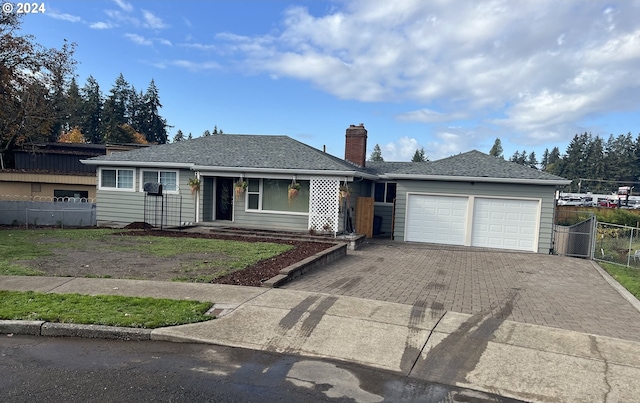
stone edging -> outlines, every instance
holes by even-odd
[[[308,272],[316,269],[341,258],[347,255],[347,249],[348,245],[345,243],[340,243],[305,259],[280,270],[279,274],[264,282],[261,286],[272,288],[278,287]]]

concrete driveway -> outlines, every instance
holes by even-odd
[[[357,251],[350,251],[347,257],[314,272],[305,274],[281,288],[324,293],[393,302],[429,308],[437,313],[448,311],[470,314],[489,314],[502,319],[636,341],[640,341],[640,312],[605,280],[591,261],[566,257],[475,248],[467,248],[427,244],[405,243],[374,239]]]

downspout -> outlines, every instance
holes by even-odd
[[[195,217],[195,222],[198,223],[200,222],[199,216],[200,206],[200,196],[202,185],[201,180],[200,173],[201,172],[197,171],[195,172],[196,178],[200,184],[200,188],[196,193]]]

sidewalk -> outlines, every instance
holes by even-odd
[[[551,402],[631,402],[640,400],[640,343],[636,342],[504,320],[510,307],[508,299],[490,315],[472,315],[431,309],[427,307],[284,289],[255,288],[209,284],[174,283],[132,280],[0,276],[0,289],[7,290],[159,297],[178,299],[189,299],[213,302],[218,318],[207,322],[164,328],[148,331],[150,339],[180,342],[200,342],[352,362],[404,374],[410,377],[464,387],[528,401]],[[7,332],[0,320],[0,332]]]

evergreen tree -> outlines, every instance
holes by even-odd
[[[509,160],[511,162],[519,163],[520,159],[521,159],[520,154],[520,152],[516,150],[512,156]]]
[[[208,129],[204,131],[202,135],[202,137],[206,137],[211,136],[211,133]]]
[[[73,77],[66,91],[66,95],[65,110],[66,108],[63,130],[69,131],[75,128],[79,130],[83,123],[83,109],[84,103],[78,86],[75,77]]]
[[[192,133],[190,132],[187,137],[187,140],[192,140],[193,138]]]
[[[187,140],[186,139],[182,131],[179,129],[175,135],[173,139],[174,144],[176,142]]]
[[[72,75],[76,61],[72,61],[70,65],[65,54],[73,54],[76,46],[75,44],[70,44],[65,40],[61,50],[50,50],[51,55],[47,67],[51,73],[51,79],[48,85],[50,92],[49,98],[51,105],[50,110],[54,117],[49,134],[48,142],[56,142],[59,136],[65,131],[69,129],[66,125],[67,123],[67,97],[66,90],[68,86],[68,78]]]
[[[547,167],[549,163],[549,153],[550,155],[548,148],[545,148],[545,150],[543,154],[542,160],[540,164],[543,171],[546,171]]]
[[[220,129],[217,128],[217,125],[214,125],[214,129],[212,133],[213,135],[224,134],[224,132]]]
[[[428,159],[425,155],[424,147],[419,149],[416,149],[416,151],[411,161],[414,162],[426,162],[429,160]]]
[[[93,76],[90,75],[87,80],[81,91],[82,100],[83,99],[81,130],[85,137],[90,143],[99,144],[104,141],[104,135],[102,122],[103,102],[103,97],[98,83]]]
[[[532,151],[529,155],[527,161],[526,165],[532,168],[537,169],[538,169],[538,162],[536,157],[535,152]]]
[[[122,125],[129,124],[128,108],[130,104],[132,89],[130,85],[124,78],[122,72],[115,82],[104,104],[103,116],[103,120],[105,140],[110,143],[117,143],[122,142],[122,139],[126,137],[122,131]]]
[[[161,117],[159,113],[159,109],[162,108],[159,97],[159,92],[153,79],[152,79],[143,98],[143,107],[144,125],[138,130],[146,135],[147,140],[152,143],[163,144],[167,142],[168,135],[167,130],[168,126],[166,120]]]
[[[374,147],[372,154],[370,156],[369,161],[384,161],[382,154],[381,149],[378,143]]]
[[[501,144],[501,140],[497,137],[494,143],[488,154],[495,157],[504,158],[503,153],[503,148]]]

